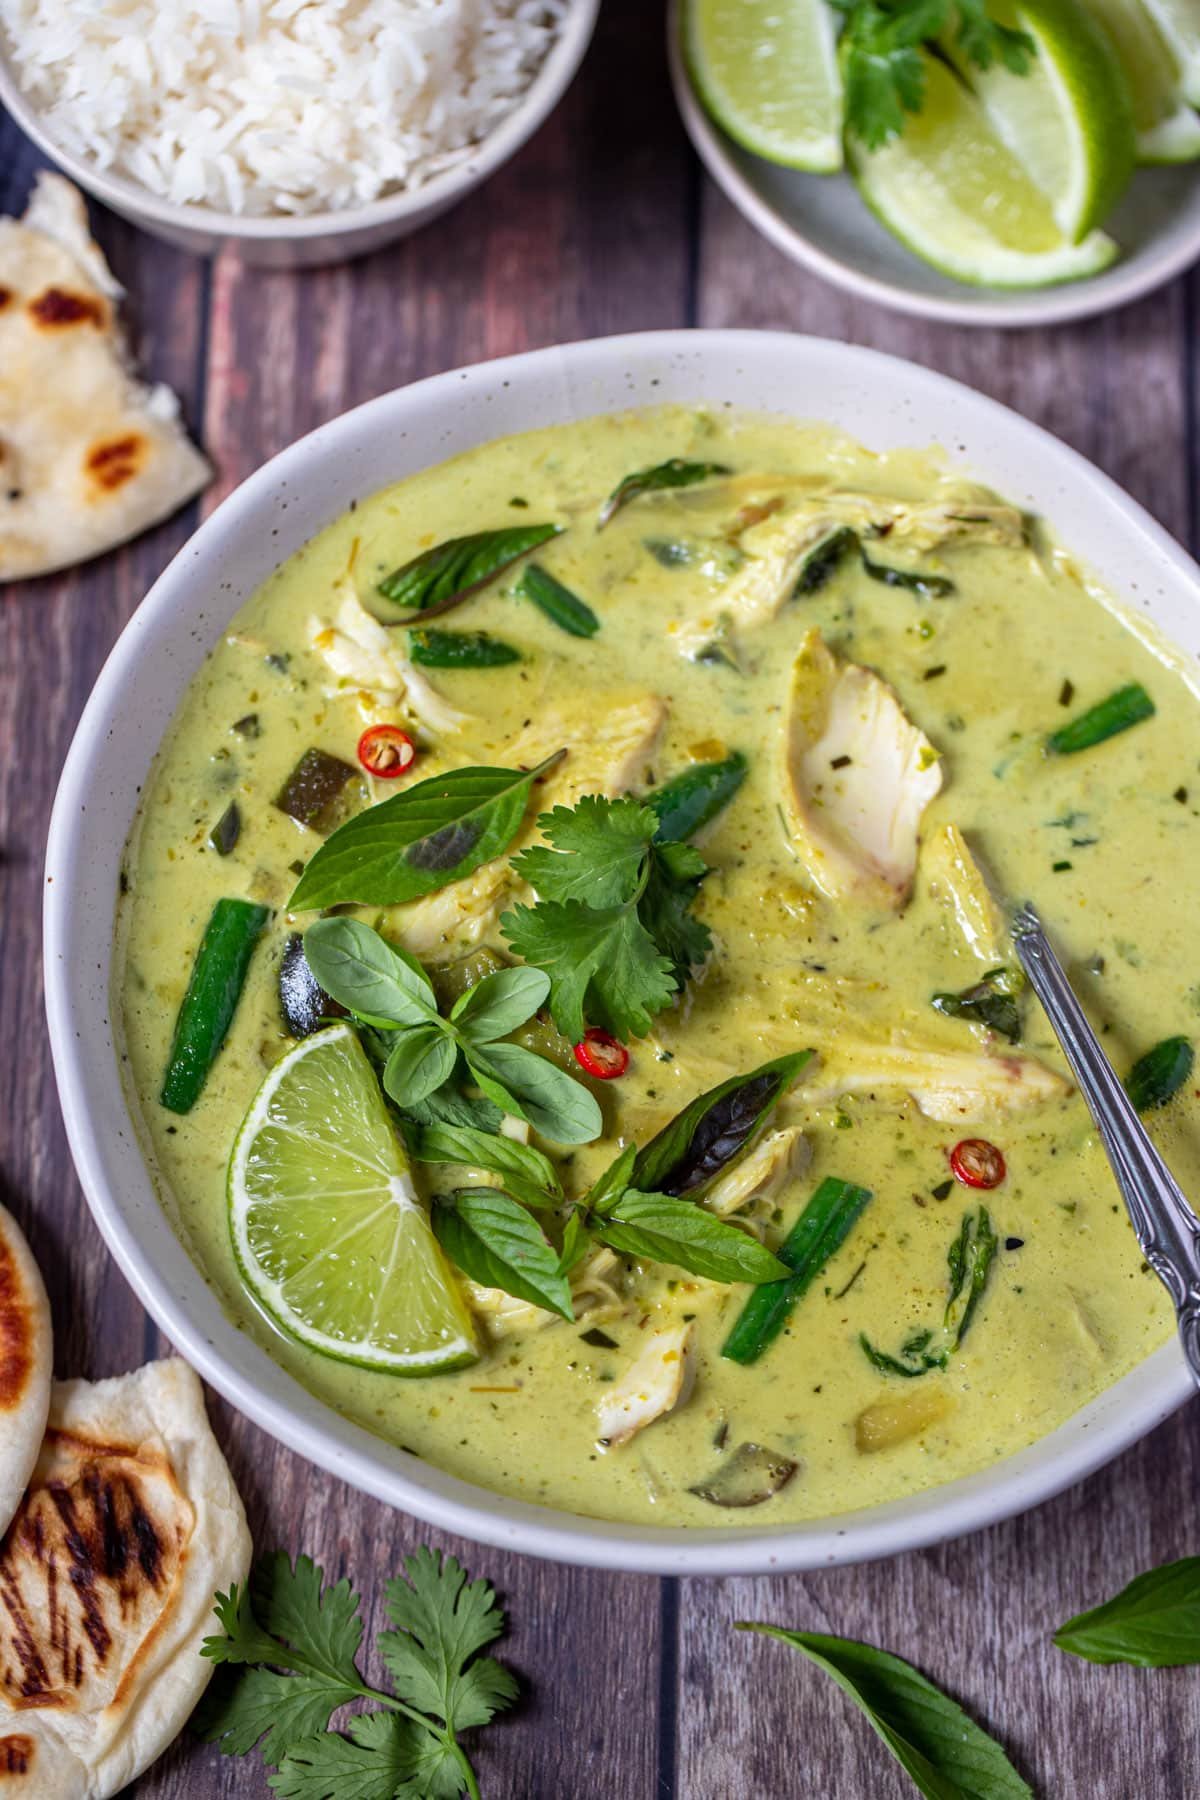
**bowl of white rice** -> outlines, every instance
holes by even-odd
[[[248,261],[276,266],[307,266],[357,256],[408,234],[458,202],[518,150],[555,108],[579,67],[594,26],[600,0],[70,0],[0,0],[0,103],[35,144],[81,187],[125,218],[167,241],[208,256],[232,241]]]

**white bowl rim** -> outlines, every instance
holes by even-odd
[[[588,1567],[667,1575],[771,1574],[863,1561],[924,1547],[1012,1517],[1083,1479],[1153,1429],[1195,1392],[1175,1338],[1053,1432],[988,1469],[869,1509],[794,1525],[703,1530],[630,1526],[507,1498],[448,1474],[343,1420],[238,1331],[190,1262],[191,1297],[175,1295],[105,1175],[102,1140],[114,1127],[91,1116],[87,1102],[89,1065],[100,1056],[116,1071],[109,1019],[96,1030],[74,1010],[71,976],[75,896],[81,867],[78,829],[98,756],[113,731],[147,637],[169,620],[187,586],[189,563],[216,549],[229,526],[251,517],[282,487],[301,488],[313,469],[336,462],[369,422],[403,408],[411,395],[448,402],[467,382],[514,389],[553,358],[578,375],[590,359],[606,357],[622,368],[717,350],[776,359],[798,350],[862,376],[902,375],[914,400],[936,395],[1035,442],[1046,466],[1088,495],[1089,504],[1108,508],[1189,587],[1200,593],[1200,568],[1143,508],[1079,453],[1001,404],[934,370],[869,348],[780,332],[676,330],[625,335],[545,348],[441,373],[368,401],[307,434],[270,459],[227,497],[173,558],[124,628],[95,682],[65,762],[50,822],[45,872],[44,967],[50,1043],[68,1141],[89,1206],[107,1246],[146,1310],[210,1385],[254,1423],[322,1469],[431,1526],[500,1548]],[[286,1399],[263,1392],[221,1343],[222,1336],[256,1365]],[[180,1247],[165,1214],[157,1210],[162,1230]]]
[[[250,215],[229,213],[200,204],[171,202],[127,177],[99,169],[63,146],[48,132],[37,109],[20,86],[16,70],[0,36],[0,103],[18,126],[60,171],[100,202],[127,216],[151,220],[160,227],[244,241],[301,243],[313,238],[332,238],[424,216],[428,212],[445,209],[479,185],[522,148],[555,109],[576,76],[595,29],[601,0],[571,0],[570,10],[536,74],[508,114],[457,163],[416,188],[399,191],[354,208],[297,215]]]
[[[961,284],[964,298],[921,294],[860,270],[853,262],[820,247],[779,213],[738,167],[730,143],[707,114],[692,84],[679,41],[678,0],[672,0],[668,23],[668,55],[672,84],[685,130],[708,173],[750,225],[785,256],[843,290],[906,315],[962,325],[1016,329],[1085,319],[1120,309],[1171,281],[1200,259],[1200,219],[1191,237],[1124,265],[1119,262],[1093,276],[1032,291],[1023,299],[1015,288],[1004,301],[965,297],[990,291]]]

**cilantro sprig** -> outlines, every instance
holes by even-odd
[[[906,115],[921,112],[925,94],[925,69],[921,46],[943,34],[950,35],[964,59],[985,70],[998,63],[1017,75],[1026,75],[1037,48],[1030,34],[992,19],[985,0],[828,0],[846,18],[841,43],[847,128],[874,151],[904,130]]]
[[[510,945],[528,964],[543,970],[550,980],[550,1011],[559,1030],[573,1043],[583,1039],[586,1020],[601,1025],[623,1039],[646,1035],[653,1017],[673,1001],[694,967],[704,961],[712,942],[707,928],[690,913],[708,867],[697,850],[681,842],[655,842],[660,821],[653,809],[634,800],[588,795],[573,808],[557,807],[537,820],[547,844],[527,849],[514,859],[514,869],[537,890],[536,906],[518,905],[501,917],[501,928]]]
[[[273,1791],[287,1800],[455,1800],[464,1793],[479,1800],[479,1783],[458,1734],[484,1725],[513,1702],[519,1690],[513,1674],[481,1650],[502,1634],[504,1620],[490,1584],[469,1578],[454,1557],[422,1547],[404,1559],[404,1576],[386,1584],[386,1612],[395,1629],[381,1634],[376,1645],[389,1674],[391,1693],[368,1685],[357,1666],[364,1630],[359,1598],[347,1579],[325,1586],[324,1572],[305,1555],[268,1554],[257,1562],[248,1588],[215,1596],[215,1611],[224,1635],[205,1638],[200,1654],[223,1667],[193,1719],[193,1729],[228,1755],[247,1755],[259,1744]],[[340,1731],[329,1726],[339,1709],[363,1700],[376,1709],[354,1714]]]

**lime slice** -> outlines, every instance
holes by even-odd
[[[683,44],[691,76],[702,103],[725,133],[751,152],[773,162],[812,172],[834,172],[842,167],[842,89],[836,51],[834,14],[826,0],[683,0]]]
[[[1125,188],[1135,163],[1135,137],[1128,85],[1110,41],[1094,23],[1081,0],[1016,0],[1016,4],[993,10],[1001,22],[1027,31],[1038,49],[1025,75],[1016,75],[997,60],[986,71],[966,62],[955,42],[943,46],[980,101],[995,130],[1051,204],[1058,229],[1073,244],[1081,242],[1103,220]]]
[[[1200,121],[1182,99],[1182,68],[1150,11],[1140,0],[1088,0],[1093,19],[1106,31],[1115,49],[1129,85],[1136,131],[1138,160],[1145,165],[1189,161],[1200,157]]]
[[[1096,272],[1112,261],[1118,249],[1110,239],[1095,230],[1077,245],[1068,241],[1057,225],[1050,203],[991,125],[979,101],[943,63],[922,52],[927,82],[923,109],[907,119],[904,131],[873,153],[852,136],[847,142],[851,166],[866,203],[898,238],[926,261],[959,281],[999,287],[1034,287],[1076,279]]]
[[[469,1315],[415,1192],[408,1160],[392,1126],[374,1074],[352,1028],[340,1023],[304,1039],[273,1068],[258,1091],[235,1142],[228,1173],[228,1199],[234,1251],[244,1280],[265,1311],[292,1336],[324,1355],[372,1369],[403,1375],[424,1375],[474,1362],[480,1352]]]
[[[1181,85],[1184,96],[1192,105],[1200,105],[1200,0],[1145,0],[1145,4],[1170,48],[1181,71]]]

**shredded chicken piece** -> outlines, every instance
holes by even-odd
[[[604,1393],[597,1406],[600,1443],[612,1449],[630,1441],[637,1433],[688,1402],[695,1380],[695,1326],[690,1322],[655,1330],[625,1374]]]
[[[983,871],[975,859],[963,835],[954,824],[947,824],[922,846],[921,865],[928,879],[930,891],[949,908],[969,950],[986,966],[994,967],[1012,959],[1012,947],[1008,926]]]
[[[500,913],[509,905],[519,884],[512,875],[507,856],[482,865],[477,871],[430,895],[392,909],[390,923],[403,947],[421,960],[440,964],[494,934]]]
[[[812,1148],[799,1126],[790,1126],[768,1132],[756,1146],[710,1188],[703,1201],[705,1208],[723,1218],[741,1212],[748,1207],[773,1202],[786,1183],[802,1174],[811,1160]]]
[[[1016,1053],[990,1054],[945,1050],[898,1030],[890,1040],[840,1035],[831,1038],[822,1059],[820,1079],[803,1089],[809,1104],[821,1104],[848,1094],[874,1095],[877,1091],[907,1093],[926,1117],[955,1125],[992,1121],[1063,1099],[1071,1090],[1068,1081],[1033,1057]]]
[[[644,785],[668,717],[668,705],[656,695],[644,693],[625,698],[599,693],[589,696],[586,722],[576,713],[548,707],[510,745],[505,755],[512,766],[532,766],[565,745],[569,753],[559,768],[552,772],[539,793],[541,811],[556,805],[572,806],[584,793],[616,797]]]
[[[482,1321],[491,1337],[498,1338],[541,1329],[562,1321],[558,1314],[508,1294],[503,1290],[468,1281],[464,1284],[471,1309]],[[623,1309],[624,1299],[608,1278],[617,1270],[619,1259],[608,1247],[598,1247],[571,1275],[571,1286],[576,1318],[588,1317],[594,1322],[613,1317]]]
[[[924,734],[908,720],[892,688],[871,670],[836,658],[815,629],[804,636],[794,664],[783,741],[783,782],[785,815],[796,851],[815,885],[832,900],[852,899],[896,910],[904,905],[911,890],[917,859],[919,825],[925,808],[943,785],[939,754]]]
[[[349,687],[368,691],[381,706],[400,705],[432,733],[452,733],[466,725],[469,716],[452,707],[403,652],[398,634],[385,627],[363,607],[351,582],[345,578],[336,585],[339,601],[333,624],[312,617],[309,622],[310,644],[338,679],[337,693]]]

